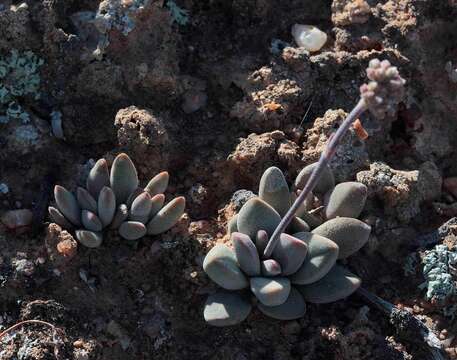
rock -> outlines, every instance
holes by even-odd
[[[395,217],[403,223],[407,223],[414,217],[420,213],[420,207],[423,202],[433,200],[439,198],[441,194],[441,187],[442,181],[441,176],[435,164],[431,162],[426,162],[421,165],[418,170],[406,171],[396,170],[381,162],[375,162],[370,165],[370,170],[362,171],[357,174],[357,180],[368,187],[368,197],[376,196],[384,202],[384,209],[387,214]]]

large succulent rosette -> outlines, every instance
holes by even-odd
[[[229,230],[231,237],[231,246],[218,244],[209,251],[204,260],[204,271],[222,290],[208,297],[204,310],[204,318],[210,324],[216,326],[225,326],[238,324],[247,318],[254,304],[263,313],[275,319],[290,320],[302,317],[306,310],[306,302],[317,303],[329,303],[345,298],[355,291],[360,285],[361,280],[345,268],[338,264],[338,259],[344,259],[356,252],[367,242],[371,230],[370,226],[357,219],[363,209],[367,194],[367,186],[356,182],[346,182],[336,185],[331,170],[327,168],[321,180],[315,189],[299,210],[285,233],[281,234],[280,239],[271,256],[267,259],[263,255],[269,238],[309,177],[315,164],[311,164],[303,169],[298,176],[291,192],[282,171],[275,167],[268,168],[261,178],[258,197],[249,199],[229,223]],[[315,205],[321,205],[321,211],[312,211]]]

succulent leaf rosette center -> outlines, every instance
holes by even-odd
[[[106,159],[99,159],[91,170],[87,179],[86,188],[77,187],[76,196],[62,186],[55,185],[54,192],[56,207],[49,207],[49,213],[52,220],[66,229],[76,229],[75,234],[79,242],[85,246],[92,248],[100,246],[103,240],[103,231],[108,228],[117,230],[120,236],[127,240],[137,240],[146,235],[155,235],[165,232],[175,225],[183,214],[185,207],[185,197],[177,197],[165,205],[165,197],[164,193],[168,186],[169,176],[168,172],[162,172],[152,178],[144,188],[140,187],[136,168],[128,155],[121,153],[114,159],[110,172]]]
[[[285,232],[281,234],[279,241],[270,257],[264,258],[264,251],[270,237],[311,174],[315,164],[311,164],[304,168],[296,178],[293,191],[291,192],[282,171],[276,167],[270,167],[264,173],[260,181],[258,197],[249,199],[229,223],[232,247],[220,243],[212,248],[205,257],[203,267],[208,276],[224,290],[208,296],[204,310],[204,318],[210,325],[219,326],[235,325],[243,321],[249,315],[253,303],[266,315],[279,320],[290,320],[302,317],[306,310],[306,302],[317,303],[328,303],[342,299],[350,295],[360,286],[361,280],[349,271],[337,263],[337,260],[346,258],[359,250],[367,241],[371,231],[371,227],[358,219],[363,209],[367,195],[367,186],[357,182],[346,182],[335,185],[334,176],[328,167],[315,190],[296,213],[294,219]],[[323,204],[324,208],[320,215],[312,210],[315,203]]]

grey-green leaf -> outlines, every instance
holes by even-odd
[[[344,182],[335,186],[335,187],[329,194],[325,210],[327,219],[330,219],[338,217],[344,217],[357,218],[361,213],[364,207],[367,196],[367,186],[358,182]]]
[[[221,244],[218,244],[208,252],[203,263],[203,269],[212,280],[220,286],[228,290],[237,290],[245,288],[249,285],[248,281],[238,266],[236,257],[233,251],[226,246]]]
[[[294,217],[293,219],[287,228],[287,233],[307,232],[311,229],[309,225],[302,219],[298,217]]]
[[[102,230],[102,224],[100,220],[97,216],[97,215],[92,212],[88,210],[82,210],[82,214],[81,219],[82,217],[82,223],[86,229],[91,231],[98,232]]]
[[[229,220],[227,225],[228,229],[228,233],[229,235],[235,232],[238,232],[237,223],[237,221],[238,215],[236,214]]]
[[[324,303],[329,303],[343,299],[352,294],[361,285],[361,280],[356,276],[346,269],[338,265],[335,265],[328,274],[318,281],[309,285],[297,286],[298,289],[301,293],[306,301],[319,304]]]
[[[220,292],[209,296],[205,304],[204,311],[204,318],[207,323],[213,326],[218,326],[218,327],[235,325],[240,323],[245,320],[251,311],[252,306],[251,306],[250,302],[243,298],[240,294],[233,292]]]
[[[154,195],[151,200],[151,209],[149,217],[150,217],[151,220],[163,207],[165,200],[165,195],[161,194],[156,194],[158,195]]]
[[[264,252],[269,240],[269,237],[266,231],[264,230],[259,230],[257,233],[256,237],[256,241],[255,244],[259,254],[260,258],[263,258]]]
[[[370,234],[371,228],[370,226],[359,220],[345,217],[339,217],[327,221],[312,231],[313,234],[317,234],[329,239],[336,243],[339,248],[339,252],[338,259],[344,259],[356,252],[367,242]]]
[[[277,276],[281,274],[281,265],[276,260],[272,259],[268,259],[261,262],[261,274],[266,277],[272,277]]]
[[[79,242],[83,245],[90,248],[94,248],[98,247],[102,244],[103,238],[101,233],[94,232],[86,230],[76,230],[76,236]]]
[[[110,182],[109,181],[109,174],[108,165],[105,159],[99,159],[89,173],[86,184],[86,187],[95,200],[97,200],[99,193],[104,186],[109,186]]]
[[[120,227],[120,226],[128,217],[128,208],[126,204],[120,204],[117,208],[113,219],[110,226],[112,229],[116,229]]]
[[[90,193],[85,189],[81,187],[78,187],[76,192],[77,198],[78,203],[81,209],[89,210],[90,211],[96,213],[97,211],[97,203]]]
[[[279,214],[269,205],[264,201],[257,197],[255,197],[247,201],[243,206],[238,214],[237,225],[239,232],[243,233],[251,237],[251,239],[255,238],[259,230],[265,230],[270,235],[272,234],[281,219]]]
[[[308,246],[308,252],[302,265],[290,278],[292,283],[295,284],[306,285],[317,281],[326,275],[335,264],[338,257],[339,247],[332,241],[319,235],[310,233],[303,232],[301,233],[294,234],[294,236],[304,241]]]
[[[285,233],[282,233],[278,242],[273,252],[272,257],[280,263],[282,271],[282,275],[290,275],[294,273],[299,269],[303,262],[305,258],[307,253],[308,247],[304,241],[292,236]]]
[[[158,174],[153,178],[151,179],[145,188],[145,191],[148,191],[151,196],[151,197],[155,195],[164,193],[166,190],[168,186],[169,180],[169,176],[168,172],[165,171]]]
[[[54,189],[54,194],[58,210],[65,216],[65,218],[75,225],[81,225],[81,220],[80,218],[81,214],[81,210],[77,201],[73,194],[63,187],[58,185],[56,185]]]
[[[234,232],[231,236],[231,240],[234,247],[235,254],[239,265],[241,269],[245,273],[249,276],[258,276],[260,273],[260,262],[258,253],[254,243],[247,235],[238,232]]]
[[[290,206],[290,197],[289,188],[286,180],[282,172],[279,168],[275,167],[269,167],[263,174],[260,181],[259,188],[259,197],[275,209],[281,216],[285,214]]]
[[[152,206],[152,201],[151,196],[146,191],[136,197],[131,206],[129,217],[130,220],[140,222],[144,224],[149,220],[149,216],[151,212]]]
[[[263,304],[267,306],[275,306],[283,304],[287,299],[289,295],[291,287],[289,279],[281,277],[272,278],[256,277],[252,277],[250,280],[250,286],[251,290],[259,301]]]
[[[314,189],[314,192],[324,194],[335,186],[335,181],[334,176],[330,168],[327,165],[324,169],[323,173],[316,186]],[[295,181],[295,188],[302,190],[304,187],[312,172],[317,165],[317,162],[312,164],[308,165],[304,168],[301,171],[298,175]]]
[[[184,213],[185,205],[185,197],[177,197],[165,206],[151,219],[147,225],[147,230],[148,234],[152,235],[156,235],[164,232],[168,230],[175,225]]]
[[[145,225],[143,223],[135,221],[126,221],[121,224],[118,231],[120,236],[127,240],[137,240],[146,235],[147,230]]]
[[[65,229],[72,229],[74,225],[70,223],[65,217],[57,208],[49,206],[48,209],[49,214],[52,221],[61,226]]]
[[[122,153],[117,156],[113,162],[111,169],[110,178],[110,183],[113,190],[118,204],[126,202],[129,197],[137,188],[139,184],[137,172],[135,167],[132,161],[126,153]]]
[[[306,304],[302,296],[298,290],[292,287],[289,295],[287,299],[283,304],[276,306],[266,306],[260,303],[258,305],[259,310],[269,317],[280,320],[292,320],[300,318],[304,316],[306,312]]]
[[[113,190],[109,187],[106,186],[101,189],[98,200],[98,214],[103,226],[104,227],[108,225],[113,221],[114,215],[116,211],[116,197]]]

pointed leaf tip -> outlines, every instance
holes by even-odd
[[[246,235],[238,232],[234,232],[231,236],[231,240],[234,247],[236,257],[239,265],[242,270],[249,276],[255,276],[260,274],[260,262],[258,253],[256,248],[254,244],[250,238]]]
[[[286,180],[283,173],[279,168],[275,167],[269,167],[263,174],[260,181],[259,188],[259,197],[275,209],[280,215],[284,215],[287,211],[290,206],[290,197],[289,188]]]
[[[147,225],[148,234],[152,235],[156,235],[164,232],[168,230],[176,224],[179,220],[183,214],[185,209],[185,198],[181,196],[176,198],[163,207],[149,222]]]
[[[56,203],[59,210],[65,217],[68,220],[75,225],[81,225],[81,210],[79,205],[74,195],[66,189],[60,185],[56,185],[54,189],[54,194]]]
[[[121,153],[114,159],[111,170],[110,179],[111,188],[112,188],[115,194],[117,203],[125,203],[129,197],[135,190],[139,184],[137,171],[132,161],[128,155],[124,153]]]

